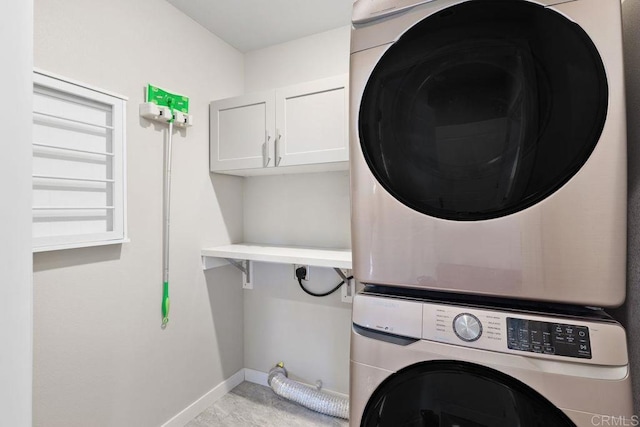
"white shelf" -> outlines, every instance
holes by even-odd
[[[242,285],[244,289],[253,289],[252,276],[252,262],[262,262],[305,265],[319,267],[333,268],[343,281],[341,302],[351,303],[355,290],[355,282],[345,270],[352,270],[352,255],[350,249],[329,249],[305,247],[250,244],[234,244],[201,249],[203,269],[206,270],[222,266],[230,263],[242,271]]]
[[[330,249],[303,247],[248,244],[233,244],[222,246],[202,249],[201,256],[206,257],[276,263],[301,264],[312,266],[347,269],[352,269],[351,249]]]

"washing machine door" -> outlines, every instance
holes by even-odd
[[[410,208],[434,217],[455,220],[483,220],[511,214],[539,202],[565,184],[589,158],[603,129],[607,111],[608,89],[604,66],[596,48],[586,33],[576,24],[552,9],[524,0],[475,0],[461,3],[429,16],[411,28],[386,51],[371,73],[360,103],[358,128],[363,155],[374,176],[391,195]]]
[[[576,427],[574,423],[560,410],[537,392],[521,382],[495,370],[474,364],[456,361],[432,361],[415,365],[397,372],[382,383],[373,394],[365,408],[361,423],[361,427]]]

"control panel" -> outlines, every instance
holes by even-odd
[[[482,349],[506,352],[525,352],[543,355],[588,359],[592,358],[589,326],[571,324],[559,321],[548,321],[524,315],[518,316],[496,311],[439,304],[425,304],[423,306],[423,338]]]
[[[547,322],[507,317],[507,340],[509,349],[562,356],[591,359],[591,346],[588,327],[559,323]]]
[[[571,361],[589,364],[625,366],[628,362],[625,331],[617,322],[575,318],[525,312],[492,309],[488,307],[461,306],[425,300],[357,294],[354,299],[352,319],[355,325],[386,334],[438,343],[544,359]]]

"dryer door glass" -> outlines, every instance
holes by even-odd
[[[489,1],[475,0],[452,6],[428,17],[409,30],[387,50],[374,69],[366,85],[360,106],[358,127],[361,147],[368,165],[377,180],[400,202],[424,214],[452,220],[483,220],[508,215],[537,203],[565,184],[585,163],[597,144],[606,118],[608,90],[603,63],[593,43],[580,27],[555,11],[527,1],[499,0]]]
[[[365,408],[361,423],[361,427],[565,427],[576,427],[574,423],[560,410],[537,392],[519,381],[495,370],[469,363],[453,361],[436,361],[414,365],[398,372],[383,382],[373,394]]]

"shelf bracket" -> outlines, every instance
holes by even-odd
[[[352,303],[353,297],[355,293],[355,279],[349,278],[350,274],[350,270],[346,269],[345,270],[338,268],[333,267],[336,272],[345,283],[341,286],[341,301],[347,303]]]
[[[349,280],[347,275],[342,269],[334,267],[334,269],[336,272],[345,283],[348,283]]]
[[[251,273],[252,267],[251,261],[249,260],[238,261],[234,259],[226,258],[224,259],[243,273],[243,289],[253,289]]]
[[[245,274],[249,274],[247,266],[248,261],[245,260],[240,262],[233,259],[225,258],[225,260],[231,264]]]

